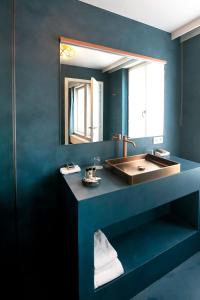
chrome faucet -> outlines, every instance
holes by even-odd
[[[123,157],[127,157],[127,144],[129,143],[133,145],[135,147],[136,147],[136,143],[133,141],[129,140],[129,139],[126,134],[125,136],[124,134],[123,138],[121,134],[117,134],[112,137],[113,140],[117,140],[118,141],[123,140]]]

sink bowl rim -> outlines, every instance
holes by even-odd
[[[128,182],[128,184],[135,184],[153,180],[158,179],[176,174],[180,172],[180,163],[177,162],[167,158],[159,157],[148,153],[145,153],[141,154],[137,154],[132,156],[122,157],[111,159],[109,159],[105,161],[108,167],[113,170],[119,175],[117,176],[125,177]],[[129,174],[117,166],[122,163],[130,163],[137,160],[142,159],[146,159],[144,158],[148,158],[147,160],[154,162],[155,162],[155,164],[162,166],[160,167],[162,168],[154,170],[150,170],[146,172],[140,172],[136,174],[132,175]]]

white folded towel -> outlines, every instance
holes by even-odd
[[[95,232],[94,237],[94,265],[95,269],[101,268],[101,267],[106,265],[112,261],[116,258],[117,258],[117,253],[116,251],[109,242],[105,235],[104,234],[101,230],[99,230]]]
[[[94,235],[94,287],[96,288],[109,282],[123,274],[124,272],[122,265],[117,256],[117,252],[116,251],[109,242],[105,235],[104,234],[101,230],[98,230]]]
[[[77,165],[76,164],[73,168],[69,168],[65,167],[60,168],[60,173],[64,175],[76,173],[81,171],[81,168]]]
[[[106,265],[107,266],[102,267],[98,270],[95,269],[94,280],[94,287],[97,288],[115,279],[124,273],[124,270],[121,263],[118,258],[115,258],[115,259]]]

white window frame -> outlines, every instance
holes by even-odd
[[[165,89],[164,82],[164,77],[165,71],[164,64],[162,64],[163,68],[163,100],[162,98],[163,103],[163,107],[162,112],[161,112],[163,116],[162,121],[162,128],[159,134],[153,134],[149,135],[148,133],[147,124],[147,119],[146,115],[147,111],[147,103],[148,99],[147,90],[147,69],[146,67],[147,65],[153,63],[151,62],[143,62],[145,63],[141,63],[133,67],[128,70],[128,135],[132,138],[138,138],[151,137],[157,135],[163,135],[164,133],[164,87]],[[136,135],[130,136],[130,110],[129,93],[129,89],[130,79],[129,74],[130,70],[138,68],[142,68],[140,67],[145,67],[145,106],[144,112],[145,116],[144,117],[145,127],[145,131],[144,135],[140,136],[134,136]],[[155,63],[157,62],[152,62]]]
[[[70,85],[71,82],[76,82],[82,84],[91,84],[91,81],[89,80],[80,79],[76,78],[72,78],[66,77],[64,80],[64,100],[65,98],[64,105],[64,121],[65,127],[64,125],[65,130],[65,134],[64,138],[65,140],[65,144],[69,144],[69,136],[68,132],[69,128],[69,97],[68,92]],[[88,137],[87,140],[89,141]]]

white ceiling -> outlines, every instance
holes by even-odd
[[[81,1],[98,7],[135,20],[157,28],[161,29],[168,32],[172,32],[177,29],[191,21],[200,16],[200,0],[79,0]]]
[[[123,56],[110,53],[96,50],[88,48],[76,46],[74,45],[70,45],[70,47],[74,49],[75,52],[73,57],[68,58],[62,57],[61,58],[61,64],[64,64],[76,66],[88,68],[98,69],[101,70],[118,61],[123,58]]]

